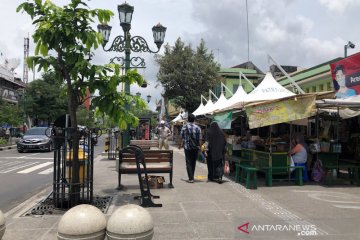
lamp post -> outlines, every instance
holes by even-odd
[[[151,95],[147,95],[147,103],[149,103],[151,99]]]
[[[355,48],[355,44],[350,41],[345,45],[344,46],[344,56],[346,59],[347,55],[347,48],[353,48],[351,49]]]
[[[157,51],[152,51],[149,47],[146,41],[143,37],[139,36],[131,37],[130,33],[132,16],[134,11],[134,7],[126,3],[122,3],[124,4],[118,5],[118,11],[119,15],[120,25],[123,29],[124,35],[115,37],[111,45],[108,49],[105,49],[105,46],[109,40],[111,29],[112,27],[106,24],[98,24],[98,31],[102,34],[103,38],[103,47],[104,51],[108,52],[112,51],[117,52],[125,52],[125,57],[115,57],[109,60],[112,64],[115,60],[119,61],[121,66],[125,67],[125,75],[130,68],[145,68],[145,62],[143,58],[139,57],[134,57],[130,58],[131,52],[143,52],[158,53],[164,41],[166,27],[162,26],[160,23],[153,27],[152,29],[154,40],[154,42],[157,46]],[[125,132],[124,130],[122,146],[123,147],[127,146],[129,143],[129,126]],[[126,82],[124,89],[126,94],[130,94],[130,85]],[[124,108],[129,109],[128,104]]]

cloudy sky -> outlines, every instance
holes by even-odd
[[[263,71],[267,71],[269,67],[267,55],[271,55],[279,64],[297,66],[303,68],[307,68],[344,55],[344,45],[350,40],[356,45],[356,49],[348,49],[348,56],[360,51],[360,22],[358,16],[360,9],[360,0],[248,0],[249,48],[249,59]],[[151,48],[155,51],[151,29],[158,22],[167,27],[165,42],[173,45],[178,37],[195,47],[199,44],[201,38],[205,40],[208,49],[214,53],[215,59],[224,67],[230,67],[248,61],[248,41],[246,17],[246,0],[126,0],[135,7],[132,24],[132,36],[141,35],[147,40]],[[34,28],[31,23],[31,19],[26,14],[16,13],[16,7],[23,1],[17,0],[0,0],[1,4],[0,13],[1,18],[0,25],[2,33],[0,39],[0,50],[3,54],[0,61],[4,62],[4,58],[21,58],[21,64],[16,70],[18,77],[22,77],[24,36],[31,35]],[[143,74],[150,84],[145,90],[135,86],[130,86],[133,93],[140,91],[145,99],[149,93],[152,97],[150,108],[154,109],[154,100],[160,98],[161,86],[156,88],[156,75],[158,68],[154,62],[153,54],[140,54],[133,53],[132,56],[140,56],[146,59],[147,68],[138,70]],[[115,14],[110,23],[113,27],[109,42],[117,35],[122,35],[122,31],[118,21],[117,5],[123,3],[115,0],[92,0],[87,3],[92,8],[106,8],[112,10]],[[108,53],[99,48],[94,59],[98,63],[107,63],[115,54]],[[53,0],[54,4],[61,5],[67,4],[69,0]],[[34,45],[30,39],[30,56],[34,51]],[[33,80],[33,75],[30,71],[29,80]],[[123,56],[123,52],[117,55]],[[36,73],[36,77],[41,74]]]

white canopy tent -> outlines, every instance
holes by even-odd
[[[199,106],[193,113],[193,115],[198,116],[196,115],[200,115],[198,113],[203,111],[204,106],[205,107],[203,103],[201,102]]]
[[[174,118],[171,122],[175,123],[178,122],[182,122],[187,119],[188,115],[188,113],[186,112],[183,112],[179,113],[177,117]]]
[[[203,102],[203,98],[207,103],[207,99],[202,95],[201,96],[201,102],[199,106],[192,114],[196,116],[199,115],[198,113],[203,111],[204,106]]]
[[[210,90],[209,91],[209,100],[207,100],[207,104],[202,108],[200,110],[196,109],[193,113],[193,115],[198,116],[208,114],[211,112],[212,112],[213,107],[214,109],[214,104],[211,99],[211,94],[217,99],[218,99],[216,95]],[[201,100],[202,102],[202,98],[206,99],[201,95]],[[201,104],[200,106],[197,108],[200,108]]]
[[[206,105],[195,114],[195,111],[193,114],[196,116],[208,114],[214,106],[214,104],[211,99],[209,99]]]
[[[208,111],[204,111],[203,110],[202,115],[205,114],[211,114],[217,110],[223,109],[226,106],[228,99],[227,100],[223,93],[222,92],[219,98],[216,102],[216,103],[211,106],[213,107],[208,107],[206,110]]]
[[[233,96],[229,99],[223,107],[224,108],[219,108],[219,110],[225,110],[230,109],[235,106],[242,105],[245,103],[244,100],[247,96],[247,93],[246,93],[241,85],[240,84],[237,90]]]
[[[260,84],[251,92],[248,94],[244,100],[244,102],[251,103],[249,102],[254,102],[272,100],[279,99],[295,95],[296,94],[292,92],[280,85],[274,78],[270,72],[267,72],[264,78]]]

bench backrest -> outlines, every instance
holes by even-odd
[[[145,163],[146,162],[150,162],[157,163],[164,162],[168,162],[172,163],[173,159],[173,150],[143,150]],[[135,163],[136,161],[135,154],[133,153],[127,153],[129,152],[124,153],[120,151],[119,158],[119,162],[121,163],[125,162],[129,163]]]
[[[287,174],[288,172],[289,171],[285,168],[289,165],[289,161],[287,153],[274,153],[259,151],[251,149],[242,149],[242,154],[241,159],[245,160],[243,165],[248,165],[255,166],[260,169],[263,168],[276,167],[272,170],[273,174]],[[275,168],[277,167],[284,167],[283,169]]]
[[[286,167],[290,165],[289,157],[287,153],[272,153],[272,166],[275,167]],[[289,169],[282,168],[284,169],[273,169],[273,174],[287,174],[289,173]]]
[[[143,149],[148,149],[152,147],[158,147],[159,145],[158,141],[156,140],[130,140],[130,145],[136,145]]]

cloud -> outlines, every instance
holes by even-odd
[[[358,0],[320,0],[318,1],[328,9],[333,12],[339,13],[340,14],[346,12],[344,11],[355,5],[359,5],[360,4]]]

